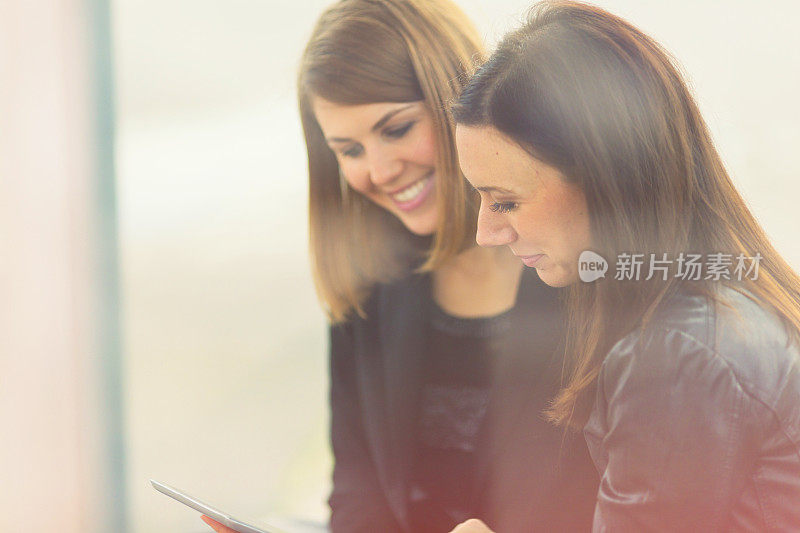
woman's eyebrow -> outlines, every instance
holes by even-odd
[[[375,131],[379,129],[395,115],[401,112],[414,106],[416,104],[408,104],[408,105],[392,110],[388,112],[372,126],[371,131]]]
[[[515,191],[510,190],[499,187],[491,186],[485,186],[481,187],[475,187],[476,190],[489,193],[494,192],[498,193],[511,194],[515,194]]]
[[[385,114],[372,126],[371,131],[375,132],[383,126],[394,116],[399,113],[416,105],[412,103],[395,109],[391,110]],[[353,140],[348,138],[334,137],[327,138],[328,142],[341,143],[347,143]]]

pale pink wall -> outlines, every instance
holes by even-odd
[[[85,0],[40,0],[0,2],[0,531],[58,532],[99,531],[105,505],[101,497],[105,477],[98,445],[101,435],[94,325],[92,315],[93,289],[91,223],[94,209],[91,128],[91,111],[87,5]]]

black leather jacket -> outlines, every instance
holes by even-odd
[[[644,331],[638,330],[617,342],[601,366],[595,406],[584,432],[601,480],[594,520],[594,531],[628,532],[653,531],[800,531],[800,352],[796,344],[790,344],[783,323],[747,297],[727,288],[720,293],[729,306],[698,296],[678,294],[659,311]]]

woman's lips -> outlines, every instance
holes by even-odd
[[[434,188],[434,181],[433,170],[428,175],[400,191],[400,192],[389,195],[396,206],[403,211],[410,211],[420,206],[426,199]]]
[[[531,267],[535,267],[540,260],[546,255],[544,254],[535,254],[537,255],[522,256],[518,256],[526,266]]]

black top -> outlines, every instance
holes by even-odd
[[[414,466],[418,451],[419,403],[425,387],[431,385],[426,330],[435,318],[430,316],[431,285],[429,276],[417,275],[390,284],[377,286],[364,308],[366,315],[331,328],[331,435],[334,457],[333,490],[330,499],[332,533],[419,532],[412,527]],[[494,347],[484,416],[474,440],[472,479],[458,498],[468,502],[466,511],[499,532],[589,531],[599,482],[582,437],[565,437],[564,432],[545,421],[540,414],[560,385],[563,324],[558,291],[542,284],[534,270],[524,270],[514,309],[508,315],[511,326]]]
[[[409,512],[413,531],[448,532],[458,524],[476,514],[472,497],[475,485],[477,439],[488,407],[493,367],[499,364],[503,354],[500,344],[511,328],[510,312],[491,317],[477,318],[461,318],[446,314],[431,297],[429,302],[428,325],[426,329],[426,350],[421,363],[422,384],[415,430],[415,450],[409,490]]]

